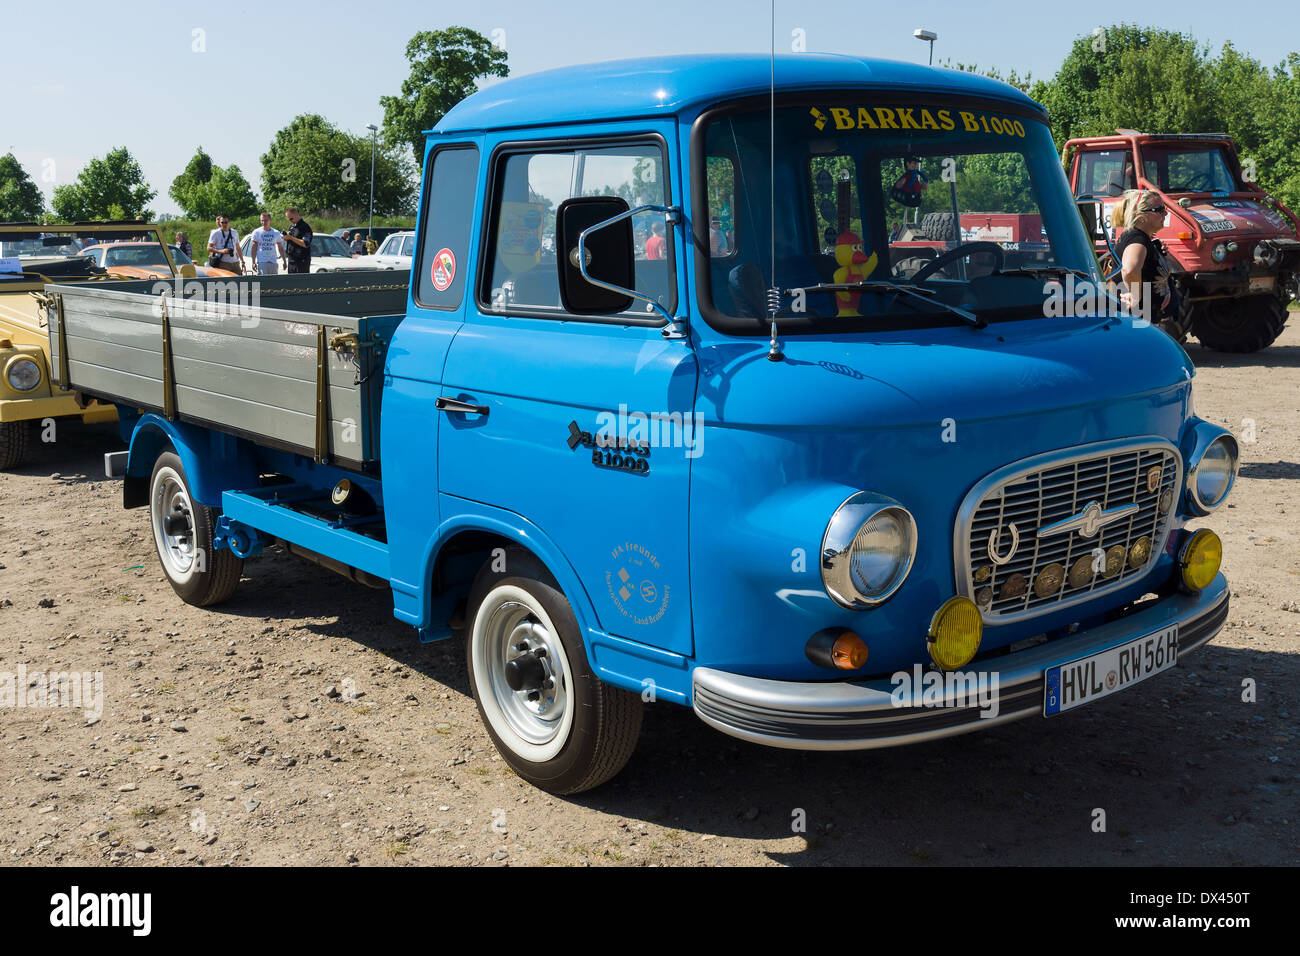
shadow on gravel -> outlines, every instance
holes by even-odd
[[[1281,461],[1268,463],[1264,462],[1243,462],[1239,468],[1239,477],[1265,479],[1300,479],[1300,463]]]
[[[1287,346],[1274,345],[1261,351],[1250,353],[1227,353],[1214,351],[1189,342],[1185,347],[1196,368],[1247,368],[1254,367],[1267,368],[1300,367],[1300,346]],[[1300,319],[1293,316],[1290,322],[1300,324]]]
[[[10,473],[45,478],[56,473],[62,483],[95,483],[117,480],[104,477],[104,452],[123,450],[127,447],[119,438],[117,422],[86,425],[77,420],[56,420],[53,443],[41,441],[42,430],[39,423],[33,423],[28,461]]]

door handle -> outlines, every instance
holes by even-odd
[[[488,406],[472,404],[440,395],[436,400],[435,405],[437,409],[445,412],[469,414],[487,416],[489,412]]]

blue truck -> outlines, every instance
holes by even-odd
[[[1139,684],[1217,634],[1229,610],[1218,537],[1195,524],[1223,502],[1235,479],[1239,449],[1231,433],[1194,416],[1191,362],[1179,345],[1102,294],[1088,233],[1058,161],[1043,108],[1009,85],[961,72],[833,55],[688,57],[603,63],[509,79],[463,100],[428,135],[410,281],[361,275],[306,287],[299,276],[53,287],[49,308],[51,360],[63,388],[116,403],[130,452],[111,457],[129,507],[146,507],[163,570],[183,601],[208,606],[230,598],[253,555],[280,547],[391,594],[394,615],[426,641],[462,639],[472,691],[493,742],[518,775],[553,793],[577,793],[611,779],[632,755],[647,700],[685,705],[717,730],[759,744],[798,749],[864,749],[942,738],[1034,715],[1053,716]],[[999,236],[994,213],[1034,224],[1033,236]]]

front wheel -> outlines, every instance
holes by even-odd
[[[29,455],[31,423],[26,420],[0,423],[0,471],[16,468],[25,463]]]
[[[1222,352],[1243,353],[1258,351],[1270,346],[1282,332],[1287,320],[1286,306],[1274,295],[1255,295],[1236,299],[1218,300],[1198,305],[1194,308],[1191,331],[1205,347]]]
[[[165,452],[157,458],[150,481],[150,516],[157,553],[164,572],[175,592],[187,603],[197,606],[209,606],[223,602],[231,596],[239,583],[243,562],[228,549],[213,549],[213,537],[216,521],[216,511],[194,500],[182,463],[174,452]]]
[[[504,556],[505,570],[496,570],[496,561],[486,563],[473,584],[468,603],[466,653],[469,680],[480,714],[497,749],[519,776],[546,791],[561,795],[585,791],[608,781],[622,769],[634,750],[643,718],[638,695],[604,684],[591,672],[574,613],[553,578],[532,556],[521,550],[509,549]]]

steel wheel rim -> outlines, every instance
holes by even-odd
[[[482,636],[482,661],[486,666],[486,679],[496,708],[514,733],[529,745],[543,747],[553,742],[563,729],[571,700],[566,657],[548,622],[541,621],[531,608],[517,601],[505,600],[490,611]],[[530,690],[514,690],[507,681],[506,666],[509,662],[541,648],[546,651],[540,662],[551,686],[536,689],[536,700],[529,700]],[[527,642],[527,649],[521,649],[519,644]]]
[[[176,575],[184,577],[192,571],[195,561],[194,509],[184,485],[175,474],[169,471],[161,473],[154,491],[152,513],[155,538],[160,556]],[[179,521],[184,527],[177,527]]]

